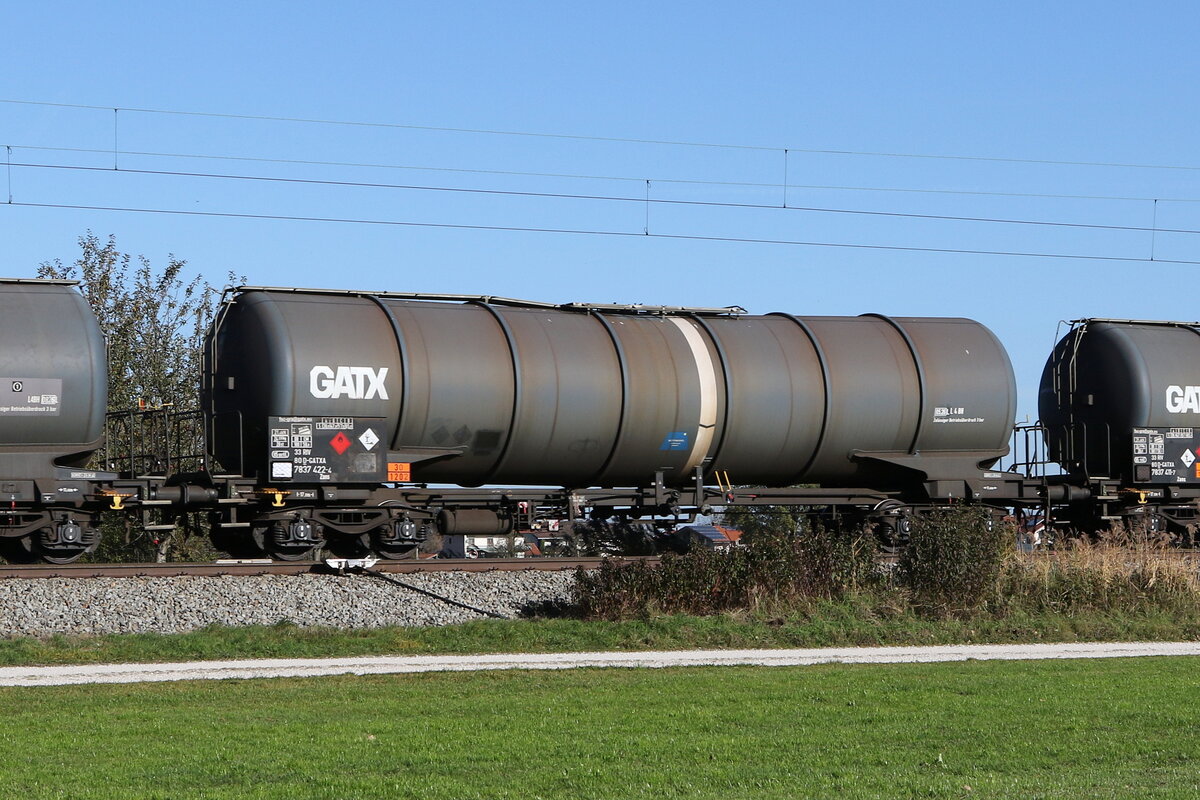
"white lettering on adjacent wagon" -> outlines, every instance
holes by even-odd
[[[1165,405],[1168,413],[1200,413],[1200,386],[1191,385],[1187,386],[1169,385],[1165,393]]]

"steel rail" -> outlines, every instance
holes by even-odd
[[[104,564],[76,563],[63,565],[45,564],[14,565],[0,564],[0,578],[42,579],[47,578],[147,577],[169,577],[192,576],[199,577],[273,575],[336,574],[342,571],[323,562],[274,562],[263,560],[230,560],[211,563],[150,563]],[[594,569],[604,563],[625,564],[639,561],[658,564],[658,557],[627,557],[611,557],[472,559],[381,560],[370,567],[374,571],[388,573],[526,571],[559,571],[579,568]]]
[[[106,564],[75,563],[63,565],[47,564],[0,564],[0,579],[90,578],[105,577],[199,577],[362,573],[361,566],[343,570],[322,562],[286,562],[249,559],[206,563],[186,563],[182,562]],[[620,566],[635,563],[658,565],[661,560],[659,556],[613,556],[608,557],[469,559],[382,560],[369,567],[371,571],[392,574],[439,572],[479,572],[556,571],[599,568],[604,563]],[[1169,558],[1200,561],[1200,550],[1168,549],[1157,554]],[[1052,550],[1019,553],[1018,557],[1033,560],[1062,558],[1068,553]],[[894,553],[880,553],[877,558],[880,564],[897,565],[902,557]]]

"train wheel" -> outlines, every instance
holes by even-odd
[[[68,564],[77,560],[86,553],[86,548],[79,548],[66,550],[62,549],[56,549],[52,551],[41,550],[39,547],[38,552],[38,558],[46,563],[57,564]]]
[[[305,520],[297,519],[290,522],[276,521],[266,525],[257,525],[252,528],[252,536],[255,542],[272,559],[291,562],[315,559],[320,549],[325,543],[318,526]]]
[[[377,527],[369,535],[369,546],[373,553],[386,560],[398,560],[417,557],[421,540],[419,525],[407,518]]]
[[[282,561],[293,562],[316,559],[319,547],[313,546],[298,546],[268,542],[265,552],[270,558]]]
[[[98,542],[98,532],[93,529],[86,529],[72,521],[64,521],[53,527],[43,528],[29,538],[34,552],[39,559],[47,563],[56,564],[67,564],[75,561],[85,554],[94,550]]]
[[[877,538],[881,552],[888,554],[897,554],[909,543],[912,522],[906,512],[908,508],[896,500],[886,500],[875,507],[871,520],[873,530]]]
[[[373,553],[383,559],[390,560],[415,559],[418,555],[419,546],[410,544],[399,545],[381,546],[377,544],[373,549]]]

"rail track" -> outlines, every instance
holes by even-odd
[[[603,563],[622,564],[641,562],[656,565],[661,561],[659,556],[605,556],[605,557],[473,559],[380,560],[374,561],[335,559],[317,562],[287,562],[262,559],[228,560],[206,563],[169,562],[165,563],[93,563],[0,565],[0,579],[15,578],[39,579],[46,578],[152,577],[190,576],[201,577],[273,575],[334,574],[369,569],[374,572],[394,574],[440,572],[551,571],[597,568]],[[1170,557],[1200,561],[1200,550],[1182,549],[1163,551]],[[901,560],[898,554],[880,554],[879,563],[894,566]],[[1056,558],[1057,551],[1048,550],[1023,554],[1030,558]]]
[[[321,562],[283,562],[263,560],[226,560],[209,563],[150,563],[106,564],[74,563],[64,565],[44,564],[14,565],[0,564],[0,578],[28,578],[166,577],[183,576],[210,577],[219,576],[324,574],[331,574],[368,568],[376,572],[401,574],[412,573],[457,571],[466,572],[521,571],[527,570],[556,571],[597,567],[603,563],[658,562],[658,557],[626,557],[611,557],[472,559],[382,560],[377,562],[337,559]]]

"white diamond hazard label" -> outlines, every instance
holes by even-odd
[[[378,437],[372,429],[368,428],[362,435],[358,437],[361,444],[369,451],[378,443],[379,439]]]
[[[1181,457],[1181,461],[1184,463],[1185,467],[1190,468],[1197,459],[1190,449],[1186,449]]]

